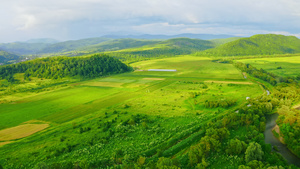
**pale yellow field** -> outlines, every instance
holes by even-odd
[[[35,133],[45,129],[45,128],[49,127],[49,124],[24,124],[15,127],[9,128],[2,130],[0,130],[0,141],[8,141],[23,138],[31,135]]]
[[[7,144],[11,143],[13,141],[7,141],[3,142],[0,142],[0,147]]]

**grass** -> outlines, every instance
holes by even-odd
[[[279,76],[292,76],[294,77],[300,75],[300,69],[299,65],[300,61],[300,56],[294,56],[290,57],[284,57],[264,58],[250,59],[246,59],[238,60],[241,62],[250,64],[259,69],[261,68],[267,71],[275,74]]]
[[[177,72],[157,72],[137,71],[109,77],[80,82],[72,84],[65,88],[29,97],[25,97],[14,102],[0,105],[0,129],[16,126],[26,121],[34,119],[44,120],[57,123],[65,122],[84,115],[98,111],[103,108],[119,104],[127,100],[133,107],[141,112],[147,112],[151,114],[174,114],[183,115],[186,110],[185,106],[186,100],[189,100],[188,92],[195,92],[200,90],[196,88],[193,90],[189,90],[191,85],[178,84],[178,81],[200,82],[225,84],[229,83],[238,84],[244,84],[245,90],[241,87],[238,90],[232,91],[233,95],[240,96],[243,100],[246,92],[251,88],[258,91],[252,93],[260,93],[257,86],[247,86],[253,82],[245,80],[240,72],[230,64],[224,64],[212,62],[209,58],[203,57],[184,56],[180,57],[144,61],[132,64],[133,67],[139,67],[139,69],[161,68],[168,69],[177,69]],[[150,113],[152,105],[158,107]],[[215,94],[220,91],[216,90]],[[224,92],[231,93],[225,90]],[[38,81],[41,79],[34,79]]]
[[[145,61],[132,64],[133,66],[143,70],[148,69],[177,69],[177,72],[158,72],[138,71],[73,83],[61,88],[28,97],[24,96],[13,102],[0,104],[0,128],[4,129],[16,126],[28,121],[39,125],[40,120],[49,122],[51,126],[41,134],[33,135],[5,145],[0,148],[0,158],[11,157],[8,161],[3,160],[8,168],[16,168],[17,164],[9,162],[18,159],[23,165],[33,169],[34,159],[39,158],[48,163],[60,161],[100,160],[111,158],[113,153],[120,150],[128,154],[142,155],[146,152],[149,157],[155,156],[158,149],[169,156],[173,156],[187,148],[198,140],[202,134],[200,129],[202,125],[214,118],[228,113],[233,107],[227,109],[221,108],[205,108],[202,103],[207,99],[213,97],[220,97],[233,98],[237,100],[236,106],[244,103],[246,97],[254,97],[263,93],[258,85],[246,79],[242,75],[233,65],[213,62],[207,57],[182,56],[180,57]],[[194,97],[193,93],[202,93]],[[140,120],[131,121],[140,118]]]
[[[174,77],[182,79],[203,79],[226,80],[243,80],[241,73],[230,64],[223,64],[212,62],[210,58],[204,57],[183,56],[181,57],[169,58],[153,60],[148,61],[144,61],[132,64],[133,67],[136,67],[141,70],[156,69],[176,69],[178,72],[156,72],[138,71],[134,72],[134,75],[155,76],[161,77],[163,76],[170,77]]]

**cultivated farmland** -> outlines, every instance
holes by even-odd
[[[1,155],[18,157],[23,156],[22,164],[31,168],[33,164],[30,159],[37,158],[30,155],[38,153],[38,158],[49,163],[66,160],[70,162],[74,161],[88,160],[91,164],[96,160],[100,161],[99,165],[103,167],[111,155],[120,150],[130,156],[136,154],[150,158],[155,158],[161,154],[167,157],[176,157],[177,153],[184,155],[188,147],[200,140],[204,133],[202,127],[217,117],[222,117],[228,113],[236,110],[239,105],[245,104],[247,97],[253,98],[260,95],[264,92],[258,84],[243,77],[242,73],[231,64],[217,63],[206,57],[182,56],[178,57],[138,62],[131,65],[137,69],[133,72],[85,81],[71,83],[59,89],[42,93],[0,105],[0,133],[6,133],[10,127],[18,126],[22,123],[32,120],[40,120],[48,122],[51,126],[44,130],[42,134],[32,136],[4,145],[0,149]],[[159,72],[139,71],[149,69],[176,69],[176,72]],[[214,100],[218,100],[220,104],[227,104],[222,107],[215,107],[207,104]],[[15,167],[19,165],[7,162],[8,166]],[[32,140],[31,149],[27,148]],[[43,140],[47,138],[47,143]]]

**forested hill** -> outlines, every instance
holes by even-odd
[[[248,38],[242,38],[219,46],[213,49],[209,49],[202,52],[197,53],[198,55],[219,56],[236,56],[259,55],[264,55],[281,54],[296,53],[300,53],[300,41],[297,37],[291,36],[278,35],[270,34],[266,34],[262,35],[255,35]]]
[[[24,80],[30,80],[30,77],[36,77],[52,79],[56,79],[66,77],[74,77],[89,78],[102,76],[126,72],[132,70],[127,65],[116,59],[112,57],[105,55],[94,55],[90,57],[51,57],[33,60],[16,64],[4,66],[0,67],[0,79],[6,79],[11,82],[14,82],[13,75],[16,73],[24,73]]]
[[[0,63],[4,63],[8,61],[13,60],[19,59],[19,55],[18,57],[17,55],[6,52],[7,51],[0,50]]]

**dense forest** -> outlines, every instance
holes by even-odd
[[[94,55],[90,57],[72,57],[74,58],[66,57],[52,57],[37,59],[30,61],[18,63],[19,64],[8,65],[0,67],[0,79],[6,79],[10,82],[14,82],[14,77],[12,76],[16,73],[24,73],[24,80],[30,80],[30,77],[35,77],[51,79],[56,79],[66,77],[74,77],[89,78],[102,76],[130,71],[132,69],[126,65],[118,60],[113,58],[106,55]]]

